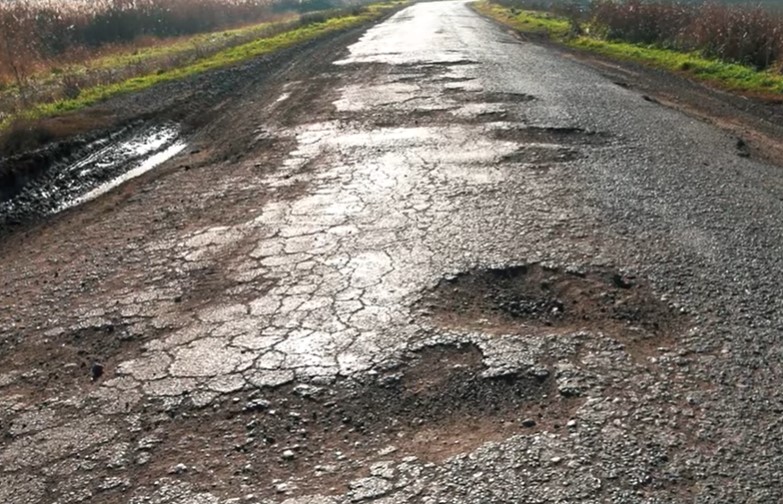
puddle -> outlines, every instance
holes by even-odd
[[[144,160],[141,164],[118,177],[108,182],[101,185],[82,196],[63,205],[60,210],[73,207],[96,198],[104,194],[127,181],[137,177],[145,173],[173,157],[184,149],[186,146],[185,142],[178,141],[165,149],[152,155]]]
[[[490,93],[484,93],[481,97],[482,100],[487,103],[522,103],[536,100],[536,97],[532,95],[523,93],[488,92]]]
[[[20,222],[35,216],[51,215],[93,199],[128,181],[149,171],[182,151],[186,145],[180,138],[180,127],[175,124],[165,124],[126,130],[93,142],[82,149],[77,159],[52,165],[37,179],[31,182],[16,196],[0,204],[0,219],[9,222]]]

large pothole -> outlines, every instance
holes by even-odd
[[[150,484],[176,467],[187,467],[176,478],[191,482],[196,488],[232,497],[243,482],[252,481],[258,494],[276,494],[275,482],[284,482],[285,494],[337,494],[345,492],[349,481],[368,475],[368,467],[378,461],[411,457],[426,462],[438,462],[455,455],[469,452],[489,441],[500,441],[514,435],[542,431],[567,430],[566,424],[583,400],[558,394],[549,375],[509,375],[487,379],[481,351],[473,344],[428,346],[402,356],[361,378],[341,380],[329,386],[291,385],[243,394],[206,409],[193,408],[185,395],[179,407],[168,407],[168,415],[146,424],[130,444],[140,446],[143,439],[155,438],[155,446],[142,448],[136,455],[146,462],[139,468],[134,485]],[[210,474],[210,487],[204,486],[203,474]]]
[[[498,268],[476,269],[445,278],[423,296],[418,305],[419,312],[430,319],[434,324],[449,328],[467,328],[493,333],[523,333],[592,331],[611,336],[640,350],[670,343],[673,337],[688,325],[687,317],[672,308],[651,290],[647,282],[606,269],[597,268],[587,272],[569,271],[559,268],[549,268],[535,263]]]
[[[541,143],[563,145],[571,146],[576,145],[589,145],[594,146],[607,144],[611,138],[606,134],[579,128],[565,127],[509,127],[505,128],[499,128],[492,130],[491,134],[494,139],[527,144],[532,143]]]

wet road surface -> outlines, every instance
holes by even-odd
[[[550,49],[519,41],[458,2],[415,4],[366,32],[318,73],[270,89],[243,112],[257,126],[245,156],[208,169],[170,172],[107,206],[73,210],[62,231],[27,239],[27,256],[4,258],[0,384],[0,502],[285,502],[291,504],[358,502],[686,502],[774,502],[781,499],[781,426],[780,268],[783,187],[778,169],[737,154],[736,138],[649,101]]]

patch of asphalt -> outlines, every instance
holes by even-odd
[[[781,402],[778,292],[780,265],[778,175],[776,168],[737,155],[735,138],[648,101],[543,47],[517,43],[458,2],[419,3],[366,33],[336,64],[301,70],[289,84],[270,87],[256,104],[246,98],[236,106],[240,135],[255,134],[242,155],[136,182],[124,197],[107,197],[3,246],[2,334],[0,500],[15,502],[252,502],[298,504],[365,502],[568,502],[777,501]],[[580,156],[532,160],[513,156],[530,145],[574,149]]]

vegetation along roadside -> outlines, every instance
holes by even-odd
[[[33,129],[36,121],[77,111],[119,95],[140,91],[162,83],[181,79],[212,70],[227,67],[334,32],[350,28],[378,18],[398,7],[405,2],[394,0],[362,6],[301,14],[276,15],[276,20],[225,31],[183,37],[143,49],[110,53],[71,65],[64,69],[51,67],[0,87],[0,145],[10,136],[18,136],[18,131]],[[100,78],[89,78],[96,73]]]
[[[757,7],[710,4],[686,4],[632,1],[598,0],[586,5],[520,0],[481,0],[472,5],[478,12],[494,19],[526,36],[546,38],[574,49],[590,51],[610,58],[636,62],[683,74],[721,88],[779,102],[783,95],[783,14]]]

